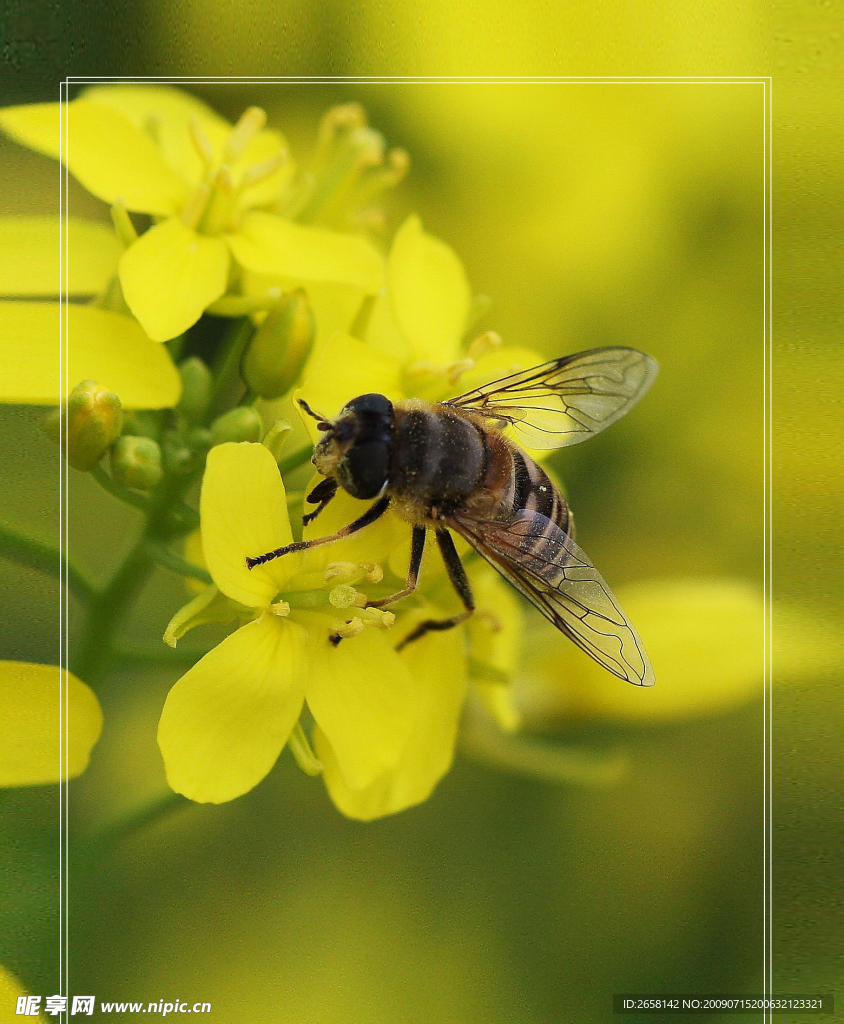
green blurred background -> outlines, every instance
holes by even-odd
[[[613,992],[758,992],[762,982],[762,699],[717,717],[649,730],[579,726],[572,739],[624,745],[633,770],[614,788],[557,787],[488,770],[463,757],[425,806],[368,826],[344,820],[287,756],[254,792],[229,806],[192,808],[131,837],[108,868],[92,873],[80,852],[71,876],[70,991],[106,999],[211,1001],[215,1020],[230,1022],[593,1022],[610,1020]],[[652,577],[732,577],[762,585],[763,101],[761,84],[336,83],[195,85],[194,90],[233,120],[248,103],[264,105],[299,157],[307,155],[318,116],[331,103],[359,99],[388,140],[411,153],[412,175],[391,200],[392,228],[410,210],[459,252],[474,288],[494,298],[487,325],[511,342],[555,355],[603,344],[631,344],[656,356],[662,371],[653,392],[620,427],[556,459],[578,516],[579,538],[614,584]],[[497,2],[404,4],[146,2],[120,10],[102,0],[80,6],[11,2],[5,10],[4,103],[55,99],[64,74],[368,74],[775,75],[776,593],[828,626],[840,610],[839,467],[826,444],[840,435],[840,297],[818,301],[840,276],[840,249],[823,243],[841,187],[833,6],[807,5],[776,26],[768,4],[505,5]],[[831,991],[840,980],[840,746],[840,683],[834,673],[808,670],[775,690],[774,981],[777,991]],[[5,961],[34,992],[55,992],[58,954],[56,798],[51,790],[3,793]],[[101,694],[108,726],[89,773],[71,785],[71,818],[78,833],[160,794],[165,783],[153,734],[163,699],[181,669],[138,667]],[[58,463],[32,409],[3,407],[4,522],[50,539],[57,525]],[[58,595],[53,584],[4,563],[2,656],[55,662]],[[77,474],[71,497],[72,554],[94,574],[106,574],[130,543],[134,517]],[[5,213],[55,210],[56,167],[3,143]],[[135,640],[155,643],[184,592],[161,573],[144,596],[130,629]],[[104,208],[73,187],[73,212],[103,218]]]

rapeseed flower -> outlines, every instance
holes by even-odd
[[[0,126],[21,144],[62,161],[89,192],[119,210],[148,214],[155,223],[137,238],[128,217],[122,216],[124,249],[118,268],[122,297],[149,337],[160,342],[181,334],[231,288],[237,294],[242,270],[321,282],[341,282],[373,294],[381,285],[383,269],[379,252],[363,237],[298,223],[272,212],[295,171],[282,135],[265,128],[265,113],[251,106],[233,126],[193,96],[165,86],[125,85],[91,87],[67,104],[38,104],[0,110]],[[68,139],[66,150],[60,144],[62,124]]]
[[[411,731],[416,698],[410,672],[386,635],[394,616],[356,605],[355,578],[375,571],[374,566],[335,573],[317,570],[294,554],[248,571],[245,558],[292,541],[283,485],[273,456],[262,444],[230,443],[211,449],[200,499],[204,560],[220,594],[235,603],[228,618],[238,615],[251,618],[186,673],[171,690],[162,713],[159,740],[171,788],[201,802],[223,802],[247,792],[268,773],[292,733],[306,702],[320,729],[329,740],[347,785],[362,789],[396,765]]]
[[[368,819],[395,812],[425,800],[451,764],[473,656],[465,641],[466,627],[425,637],[397,653],[395,649],[421,619],[449,615],[449,596],[437,589],[443,580],[442,570],[425,575],[420,593],[389,612],[363,608],[367,600],[400,589],[400,581],[390,579],[389,554],[400,550],[408,530],[399,520],[379,522],[349,539],[246,569],[245,558],[292,541],[283,488],[273,457],[261,443],[219,445],[210,452],[201,499],[203,560],[215,583],[176,615],[166,638],[172,643],[194,624],[239,618],[244,624],[186,673],[170,691],[161,719],[158,737],[171,787],[196,801],[221,802],[243,794],[265,777],[289,739],[298,755],[304,735],[297,726],[305,702],[314,720],[313,743],[328,790],[337,807],[349,816]],[[354,518],[359,503],[342,492],[306,531],[306,537],[326,534]],[[492,596],[482,593],[476,628],[512,639],[517,621],[505,599],[497,611],[507,614],[506,630],[485,611]],[[507,661],[515,655],[478,634],[479,664]],[[502,674],[489,668],[496,686]]]
[[[302,396],[324,416],[333,417],[352,396],[378,391],[394,401],[409,397],[440,401],[544,361],[542,355],[530,349],[503,345],[497,336],[488,331],[467,346],[463,340],[472,326],[473,301],[470,286],[460,260],[447,244],[424,231],[420,219],[411,215],[397,231],[386,263],[385,286],[375,299],[368,318],[355,328],[356,335],[341,331],[320,341],[305,372]],[[316,439],[315,423],[308,422],[308,428]]]

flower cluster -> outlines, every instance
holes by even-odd
[[[154,562],[190,579],[196,596],[172,617],[164,638],[173,647],[189,629],[210,621],[238,626],[180,678],[165,701],[158,736],[170,787],[195,801],[221,802],[243,795],[267,775],[287,744],[305,772],[322,775],[335,806],[350,817],[372,819],[425,801],[452,761],[467,693],[504,732],[517,729],[521,715],[540,726],[566,706],[604,713],[624,688],[558,638],[537,648],[516,689],[522,611],[513,590],[460,542],[478,608],[466,624],[401,645],[422,620],[453,615],[457,601],[438,555],[425,553],[418,590],[385,612],[369,604],[402,589],[410,554],[409,526],[391,513],[355,536],[247,570],[246,559],[294,540],[287,506],[301,501],[315,423],[278,420],[297,396],[330,419],[354,396],[377,391],[395,402],[413,396],[436,402],[544,361],[540,352],[504,344],[491,330],[475,336],[484,301],[473,294],[458,255],[411,214],[384,248],[376,236],[385,223],[374,201],[407,172],[407,154],[389,150],[354,103],[334,108],[323,117],[311,163],[297,166],[284,139],[253,106],[231,125],[198,99],[166,86],[113,85],[88,88],[71,102],[0,109],[0,128],[29,148],[60,160],[81,184],[110,208],[112,226],[70,218],[0,218],[0,248],[21,255],[2,266],[0,315],[7,365],[0,400],[60,406],[46,427],[64,443],[69,463],[144,513],[144,529],[127,563],[103,591],[80,587],[88,609],[88,636],[78,660],[92,681],[108,667],[117,609]],[[646,587],[635,617],[659,636],[667,601],[675,615],[711,615],[726,602],[695,586],[667,593]],[[364,506],[341,491],[316,521],[304,527],[304,539],[331,534],[360,515]],[[72,773],[82,768],[100,725],[84,683],[73,680],[84,716]],[[677,636],[693,646],[700,634],[676,628],[666,641],[665,665],[679,661]],[[724,699],[725,705],[749,693],[758,676],[747,666]],[[730,620],[753,632],[747,594],[736,594]],[[64,329],[66,376],[55,373],[55,329]],[[17,668],[4,692],[24,701]],[[24,764],[15,777],[24,782],[48,780]],[[70,254],[59,286],[59,251]],[[638,692],[635,715],[649,719]],[[199,492],[199,516],[189,504]]]

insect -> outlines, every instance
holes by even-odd
[[[615,422],[645,394],[658,372],[654,359],[630,348],[606,347],[570,355],[506,377],[439,404],[413,399],[393,403],[381,394],[365,394],[351,400],[331,422],[301,403],[323,434],[311,459],[323,478],[305,499],[317,508],[302,518],[307,523],[317,517],[341,487],[355,498],[375,500],[366,512],[333,535],[295,543],[246,560],[250,569],[271,559],[346,537],[372,524],[390,508],[413,526],[410,563],[405,588],[368,605],[381,608],[407,596],[416,588],[428,530],[433,530],[451,582],[462,601],[463,611],[447,619],[422,621],[403,641],[400,648],[431,631],[456,627],[471,615],[475,606],[469,581],[449,531],[459,534],[565,635],[614,675],[638,685],[651,685],[655,679],[644,645],[599,573],[573,539],[574,520],[565,499],[545,472],[504,430],[529,447],[549,450],[582,442]]]

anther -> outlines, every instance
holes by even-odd
[[[284,600],[271,604],[271,610],[273,614],[279,617],[287,617],[290,612],[290,604]]]
[[[474,359],[477,359],[494,349],[501,347],[503,342],[499,334],[493,331],[488,331],[483,333],[473,340],[469,346],[467,352],[468,356]]]

